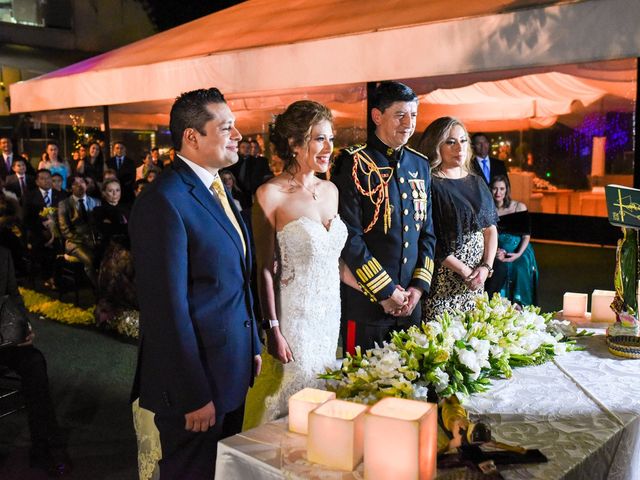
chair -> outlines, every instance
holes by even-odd
[[[0,366],[0,419],[17,412],[25,407],[21,392],[21,378],[6,366]]]
[[[84,271],[84,266],[80,260],[73,256],[66,254],[57,255],[56,264],[56,272],[55,279],[59,294],[58,300],[62,300],[64,294],[70,291],[74,292],[75,306],[79,305],[79,293],[82,282],[86,279],[86,275]]]

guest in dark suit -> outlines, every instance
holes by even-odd
[[[488,136],[483,133],[475,133],[472,137],[472,147],[474,154],[474,158],[471,163],[472,171],[476,174],[483,178],[488,186],[493,177],[497,175],[507,175],[507,170],[504,162],[496,158],[489,156],[490,144]]]
[[[0,165],[0,176],[3,180],[13,172],[11,168],[13,161],[14,155],[12,143],[11,138],[4,136],[0,138],[0,150],[2,154],[2,161]]]
[[[52,177],[50,171],[46,169],[42,169],[37,172],[35,181],[37,188],[28,192],[23,202],[24,222],[28,241],[31,245],[31,251],[36,261],[42,268],[46,286],[53,286],[53,271],[55,258],[60,249],[60,239],[55,237],[55,227],[57,220],[52,214],[46,217],[41,216],[41,212],[48,207],[57,208],[59,202],[65,198],[63,194],[52,188]]]
[[[245,396],[254,376],[260,369],[260,348],[249,285],[251,258],[249,236],[239,214],[221,184],[217,171],[236,162],[240,134],[234,125],[234,118],[220,91],[213,88],[185,93],[178,98],[171,109],[170,124],[172,139],[178,154],[171,170],[166,171],[137,198],[132,211],[130,230],[140,310],[140,343],[137,369],[132,397],[139,397],[140,406],[155,413],[155,422],[160,434],[162,457],[159,464],[161,478],[212,479],[214,474],[218,439],[240,432]]]
[[[113,149],[114,156],[107,160],[106,164],[107,168],[115,170],[117,177],[120,182],[122,189],[122,199],[124,203],[131,203],[134,199],[134,184],[136,177],[136,169],[134,161],[130,158],[126,156],[126,146],[121,142],[115,142]]]
[[[97,283],[97,277],[94,265],[94,258],[97,238],[92,213],[95,208],[101,204],[100,200],[86,195],[87,184],[85,178],[81,176],[70,177],[72,195],[58,204],[58,221],[61,234],[64,240],[64,245],[66,253],[77,258],[83,263],[86,274],[95,287]]]
[[[233,174],[236,180],[237,191],[234,195],[240,203],[243,210],[251,210],[254,194],[259,187],[273,176],[266,158],[261,156],[254,156],[250,154],[251,148],[251,143],[243,140],[240,145],[239,150],[239,158],[238,162],[230,167],[225,169]]]
[[[0,365],[5,366],[15,371],[20,375],[26,408],[31,440],[30,460],[31,466],[44,469],[50,476],[57,477],[71,472],[71,465],[65,452],[63,443],[59,434],[59,430],[49,389],[46,361],[42,353],[33,346],[34,334],[31,330],[24,342],[17,346],[9,346],[0,348]],[[18,290],[12,259],[10,253],[7,249],[0,247],[0,295],[9,295],[24,309],[24,304]]]
[[[6,177],[5,188],[15,194],[21,202],[22,205],[23,200],[27,193],[35,188],[35,181],[33,176],[27,175],[27,165],[25,160],[21,157],[16,157],[13,161],[12,168],[13,174]]]

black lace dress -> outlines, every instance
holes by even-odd
[[[432,176],[432,212],[436,237],[436,269],[429,294],[423,300],[423,321],[432,320],[445,311],[467,311],[474,307],[475,296],[483,290],[472,291],[464,284],[464,279],[441,264],[447,256],[452,255],[473,269],[482,261],[484,250],[483,230],[488,227],[497,223],[498,217],[491,194],[485,182],[476,174],[469,174],[461,179],[451,179]]]

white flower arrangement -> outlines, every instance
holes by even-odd
[[[385,396],[419,399],[425,400],[430,389],[442,398],[457,394],[467,395],[488,389],[492,378],[511,376],[513,367],[543,363],[552,357],[579,348],[571,338],[580,335],[569,324],[551,319],[552,314],[540,314],[540,308],[531,306],[522,308],[497,295],[490,299],[485,294],[477,298],[475,308],[467,312],[446,312],[432,321],[392,334],[390,341],[362,353],[358,346],[355,355],[347,355],[340,369],[330,370],[319,376],[326,379],[328,389],[335,391],[338,397],[370,404]]]

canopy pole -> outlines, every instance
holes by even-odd
[[[367,121],[366,126],[367,124],[367,138],[375,132],[375,125],[371,117],[371,107],[370,100],[375,90],[377,82],[367,82],[366,86],[367,94],[367,107],[366,111]]]
[[[105,105],[101,108],[103,108],[103,119],[105,139],[105,146],[108,151],[106,152],[101,152],[105,160],[109,158],[111,154],[112,149],[111,142],[111,132],[109,120],[109,107]]]
[[[636,58],[636,87],[635,108],[635,112],[633,125],[634,131],[634,140],[633,144],[634,148],[633,186],[635,188],[640,188],[640,113],[640,58]]]

